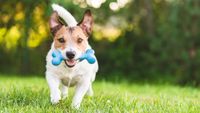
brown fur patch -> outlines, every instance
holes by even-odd
[[[86,50],[87,44],[87,38],[88,40],[87,36],[86,36],[81,28],[81,27],[78,26],[74,27],[68,27],[62,26],[56,33],[54,37],[54,44],[55,48],[59,48],[64,49],[69,45],[66,44],[70,44],[68,43],[72,44],[72,46],[76,47],[78,49],[83,52]],[[60,37],[61,38],[63,38],[65,42],[63,43],[59,42]],[[80,44],[79,41],[81,38],[82,42]]]
[[[61,27],[63,26],[59,24],[59,25],[56,26],[52,28],[50,28],[50,30],[54,37],[56,33]]]

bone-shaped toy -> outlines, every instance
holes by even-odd
[[[96,60],[94,56],[94,50],[92,49],[87,49],[89,50],[85,50],[87,51],[79,58],[76,60],[82,61],[86,59],[88,62],[88,63],[92,64],[96,62]],[[56,51],[53,51],[52,55],[53,59],[52,60],[52,64],[56,66],[60,64],[64,59],[65,61],[65,58],[64,58],[59,50],[54,50]]]
[[[81,61],[85,59],[89,62],[88,63],[92,64],[95,63],[96,59],[94,57],[94,52],[95,54],[94,50],[90,49],[89,49],[78,59]]]
[[[52,64],[56,66],[60,64],[64,59],[64,58],[59,50],[54,50],[56,51],[53,51],[52,55],[53,59],[52,60]]]

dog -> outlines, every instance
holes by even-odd
[[[63,7],[53,3],[52,7],[54,11],[53,12],[50,17],[49,23],[50,29],[51,32],[54,38],[53,37],[53,42],[49,51],[46,58],[46,78],[48,85],[50,89],[50,99],[52,104],[58,104],[61,99],[65,99],[68,95],[68,88],[73,86],[77,87],[75,89],[75,93],[73,98],[71,106],[78,109],[79,108],[83,98],[86,94],[90,96],[94,95],[93,94],[92,83],[95,79],[96,74],[98,70],[98,64],[97,59],[94,64],[90,64],[85,60],[84,60],[80,62],[75,59],[79,58],[87,49],[91,49],[91,47],[88,42],[89,37],[92,31],[93,19],[92,15],[90,10],[86,10],[82,19],[78,24],[77,22],[73,16],[65,9]],[[66,60],[62,61],[61,65],[56,66],[52,65],[51,60],[52,62],[52,52],[55,50],[59,50]],[[61,22],[59,18],[61,18],[69,25],[67,26],[62,23],[64,22]]]

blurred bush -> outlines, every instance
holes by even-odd
[[[113,1],[98,0],[97,3],[92,0],[76,0],[72,1],[66,0],[61,1],[57,0],[39,0],[35,1],[29,0],[13,0],[11,1],[1,1],[0,20],[0,63],[1,61],[0,70],[2,73],[39,74],[44,74],[45,70],[45,57],[50,47],[53,38],[49,32],[48,23],[49,16],[52,11],[51,6],[52,3],[58,3],[62,5],[66,8],[79,20],[81,19],[83,12],[86,8],[90,8],[94,14],[95,22],[93,33],[89,41],[95,50],[99,61],[100,67],[99,73],[104,76],[109,75],[118,75],[131,80],[135,79],[139,80],[148,79],[169,78],[174,81],[180,84],[187,84],[200,85],[200,70],[198,69],[200,66],[200,31],[200,1],[196,0],[133,0],[111,0]]]

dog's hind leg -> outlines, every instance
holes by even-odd
[[[63,84],[62,83],[61,90],[62,94],[62,98],[63,100],[68,97],[68,87]]]

